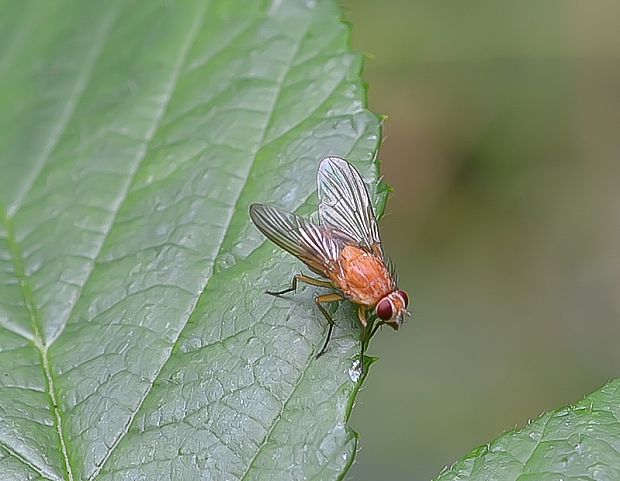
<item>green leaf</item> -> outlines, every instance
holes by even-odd
[[[620,479],[620,380],[615,380],[588,396],[576,405],[545,414],[524,429],[504,434],[490,444],[480,447],[437,478],[437,481],[493,480],[512,481],[548,481],[571,480],[596,481]]]
[[[335,1],[188,0],[173,2],[59,0],[52,2],[1,2],[0,7],[0,480],[177,480],[338,479],[352,462],[357,438],[345,423],[358,386],[347,373],[358,350],[358,330],[351,306],[344,305],[335,313],[339,328],[324,358],[313,359],[327,329],[313,302],[314,287],[282,300],[264,295],[265,289],[285,286],[302,265],[267,242],[250,223],[247,211],[250,202],[272,202],[288,209],[308,212],[314,202],[316,168],[324,155],[344,156],[354,162],[376,187],[379,120],[365,109],[365,90],[359,79],[360,58],[350,53],[347,33]],[[380,207],[385,195],[376,195]]]

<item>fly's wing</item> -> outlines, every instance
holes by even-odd
[[[251,204],[250,209],[250,216],[257,228],[269,239],[277,245],[298,258],[317,274],[327,277],[326,272],[329,264],[337,260],[339,255],[341,246],[336,237],[332,236],[330,231],[296,215],[272,206],[261,204]]]
[[[317,178],[319,201],[319,217],[323,225],[341,231],[360,245],[370,251],[382,256],[382,252],[376,218],[374,213],[366,186],[359,172],[349,163],[345,160],[337,157],[327,157],[321,163],[318,170]]]

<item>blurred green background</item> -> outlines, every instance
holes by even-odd
[[[576,401],[620,373],[620,87],[620,5],[619,1],[541,0],[405,1],[348,0],[341,3],[353,28],[353,49],[368,54],[364,76],[369,85],[369,106],[375,112],[387,115],[381,156],[385,178],[394,188],[382,226],[385,247],[397,264],[403,287],[413,300],[414,318],[399,332],[385,331],[374,340],[370,353],[380,357],[358,399],[351,425],[361,433],[361,449],[348,480],[427,480],[472,449],[548,410]]]

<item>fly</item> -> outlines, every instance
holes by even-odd
[[[299,281],[314,286],[330,288],[333,292],[315,297],[315,303],[329,324],[327,337],[316,359],[325,353],[333,330],[334,320],[324,305],[346,299],[358,305],[358,317],[362,327],[361,368],[363,373],[364,353],[369,341],[381,325],[386,324],[396,330],[400,327],[407,312],[408,298],[406,293],[398,288],[395,274],[383,252],[376,219],[365,183],[357,170],[345,160],[337,157],[327,157],[320,164],[317,175],[319,206],[317,223],[270,205],[254,204],[250,205],[250,215],[257,228],[270,240],[299,259],[320,278],[300,274],[294,276],[290,287],[279,291],[266,291],[271,295],[278,296],[296,290]]]

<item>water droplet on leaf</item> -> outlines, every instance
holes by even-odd
[[[360,378],[362,373],[361,370],[361,364],[359,360],[355,360],[349,369],[348,372],[350,378],[354,383],[358,382]]]

